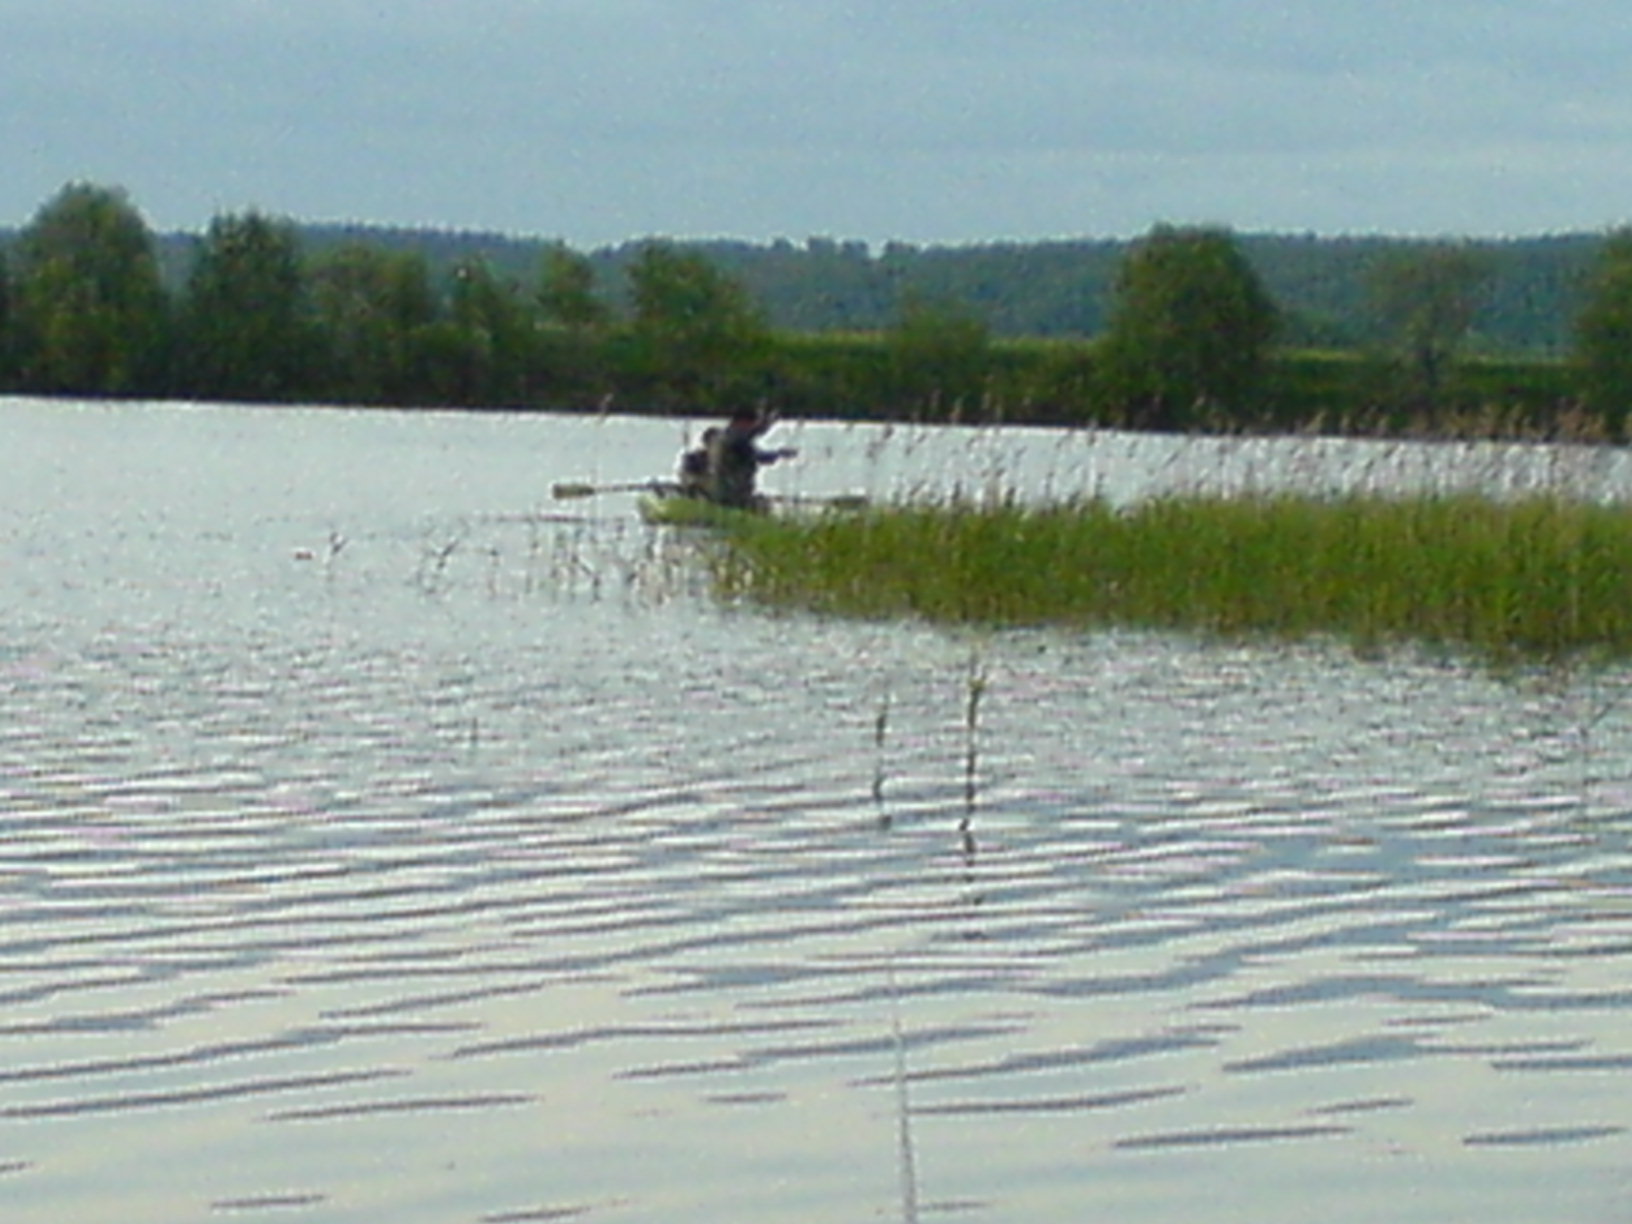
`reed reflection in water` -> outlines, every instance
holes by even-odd
[[[1630,934],[1626,676],[1504,676],[1409,656],[1363,662],[1337,650],[1208,645],[1144,635],[954,637],[914,627],[837,624],[717,608],[696,584],[695,543],[639,528],[619,502],[564,522],[538,502],[543,454],[575,475],[596,436],[582,423],[139,410],[63,418],[32,405],[9,422],[42,466],[72,438],[84,497],[53,502],[23,481],[0,495],[0,703],[0,1196],[8,1223],[218,1220],[965,1219],[1613,1220],[1627,1199]],[[172,496],[157,473],[172,466],[196,476]],[[659,463],[673,439],[654,425],[646,460]]]

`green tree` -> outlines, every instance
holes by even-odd
[[[1490,276],[1489,264],[1474,251],[1461,245],[1437,244],[1426,248],[1396,253],[1380,261],[1369,277],[1370,304],[1400,376],[1404,400],[1413,409],[1430,413],[1444,405],[1460,352],[1472,327],[1481,292]]]
[[[608,392],[605,357],[606,341],[612,318],[611,307],[597,292],[595,267],[589,259],[558,243],[543,254],[536,298],[544,325],[538,337],[535,388],[544,394],[567,402],[575,398],[600,397]]]
[[[461,368],[446,371],[455,377],[449,389],[455,402],[470,405],[512,405],[526,401],[536,320],[521,299],[516,286],[496,275],[489,263],[481,258],[465,259],[453,270],[450,321],[459,336],[457,348],[462,349]]]
[[[325,394],[343,402],[405,404],[424,398],[431,328],[438,323],[438,310],[426,260],[419,253],[392,253],[361,244],[347,244],[328,254],[311,267],[310,281],[325,363]]]
[[[14,335],[13,314],[14,292],[9,263],[4,250],[0,248],[0,388],[8,389],[14,384],[16,347]]]
[[[991,337],[986,323],[961,304],[908,293],[896,321],[886,335],[886,344],[898,395],[926,409],[932,418],[958,417],[981,400],[987,379]]]
[[[543,254],[537,297],[538,304],[546,321],[568,329],[587,331],[605,326],[610,321],[610,308],[596,293],[596,273],[591,260],[558,243]]]
[[[742,286],[701,255],[678,250],[667,242],[644,246],[628,270],[634,314],[630,330],[635,371],[656,393],[691,408],[712,410],[763,387],[768,332],[762,316]]]
[[[1278,311],[1228,229],[1159,225],[1129,251],[1118,270],[1109,322],[1099,349],[1101,396],[1129,424],[1139,428],[1181,429],[1216,419],[1220,415],[1242,422],[1254,411],[1253,399],[1261,390],[1270,346],[1276,329]]]
[[[243,215],[214,218],[190,273],[180,313],[178,349],[183,385],[195,395],[256,401],[289,399],[312,393],[318,340],[295,228],[252,212]]]
[[[1575,319],[1573,355],[1579,371],[1582,398],[1587,408],[1599,416],[1610,436],[1625,441],[1629,414],[1632,410],[1632,228],[1621,228],[1608,235],[1587,285],[1585,299]]]
[[[165,390],[168,305],[149,228],[122,190],[72,183],[46,203],[22,232],[17,245],[16,318],[23,382],[31,389],[52,393],[87,394],[159,394]]]

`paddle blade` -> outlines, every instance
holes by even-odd
[[[593,496],[600,490],[595,486],[581,483],[557,483],[552,486],[552,496],[556,499],[564,499],[583,498]]]
[[[865,495],[839,495],[826,500],[827,508],[838,511],[857,511],[867,509],[871,502]]]
[[[847,511],[852,512],[866,509],[871,504],[869,498],[860,494],[843,494],[830,496],[810,495],[771,495],[766,499],[773,504],[818,510]]]

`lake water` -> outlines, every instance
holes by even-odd
[[[1591,1222],[1632,1221],[1632,690],[1626,673],[1506,675],[1410,654],[1362,660],[1337,647],[1224,645],[1135,633],[968,633],[768,615],[710,600],[697,537],[640,526],[625,495],[552,503],[551,482],[661,476],[694,424],[648,420],[11,402],[0,407],[0,1217],[8,1224],[186,1224],[190,1222],[863,1221]],[[1021,490],[1047,496],[1281,481],[1319,489],[1405,480],[1520,488],[1561,479],[1596,497],[1625,495],[1619,454],[806,425],[778,431],[805,453],[766,483],[786,493]]]

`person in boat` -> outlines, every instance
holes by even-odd
[[[711,449],[720,430],[711,426],[702,433],[699,446],[685,451],[681,457],[678,473],[678,491],[681,496],[696,498],[706,498],[710,496],[709,478]]]
[[[761,509],[764,503],[756,491],[757,472],[760,468],[797,455],[795,448],[762,449],[757,442],[775,423],[775,415],[759,409],[744,408],[737,411],[725,427],[715,431],[707,446],[706,497],[717,504],[738,509]]]

